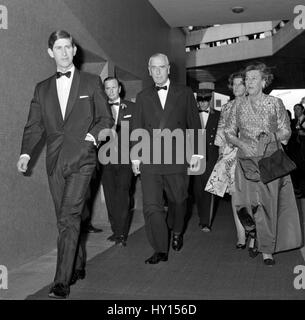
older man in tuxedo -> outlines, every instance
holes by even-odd
[[[103,129],[112,127],[113,121],[102,92],[101,81],[98,76],[79,71],[74,66],[73,61],[77,48],[71,35],[67,31],[60,30],[52,33],[49,38],[48,45],[48,53],[55,61],[57,72],[47,79],[37,84],[31,104],[27,122],[25,126],[22,141],[21,154],[17,165],[18,171],[23,173],[27,171],[29,161],[35,152],[35,148],[43,136],[46,135],[46,165],[50,190],[55,206],[59,234],[57,244],[57,266],[54,281],[48,296],[54,298],[66,298],[69,294],[71,285],[85,276],[85,255],[79,244],[80,228],[82,211],[91,177],[96,165],[96,149],[98,134]]]
[[[153,86],[146,89],[139,93],[136,99],[136,110],[132,128],[144,131],[148,134],[150,141],[150,158],[147,163],[141,162],[138,156],[132,152],[133,171],[136,175],[141,173],[141,179],[143,198],[143,207],[146,231],[148,239],[155,252],[145,263],[154,264],[168,260],[168,242],[169,238],[168,227],[173,230],[172,246],[173,250],[178,251],[182,248],[184,223],[187,205],[189,178],[187,172],[187,161],[178,161],[177,156],[181,151],[186,143],[187,129],[194,129],[196,138],[201,127],[195,99],[191,89],[183,85],[176,85],[169,80],[170,67],[168,58],[165,54],[158,53],[150,57],[148,65],[149,72],[154,82]],[[172,151],[168,146],[158,149],[152,148],[157,137],[156,132],[161,133],[165,131],[170,134],[182,132],[184,141],[176,143],[176,139],[172,138]],[[167,225],[167,217],[164,208],[164,200],[163,193],[165,191],[168,201],[171,225]],[[192,155],[190,162],[191,167],[195,172],[200,165],[199,157]],[[169,151],[172,156],[172,162],[168,163],[165,158]],[[160,155],[160,162],[153,160]],[[198,146],[195,141],[194,147]]]

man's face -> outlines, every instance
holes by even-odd
[[[211,104],[207,101],[199,101],[198,103],[198,107],[201,111],[208,110],[210,105]]]
[[[167,63],[166,59],[162,56],[157,56],[151,59],[149,67],[148,66],[150,76],[152,77],[155,84],[159,86],[163,86],[166,82],[168,79],[169,71],[170,67]]]
[[[298,118],[302,115],[303,111],[301,107],[299,106],[295,106],[294,109],[295,118]]]
[[[104,85],[105,92],[110,101],[114,101],[118,99],[119,98],[119,94],[121,90],[121,88],[118,83],[116,79],[112,79],[107,81],[106,81]]]
[[[60,39],[56,40],[54,44],[52,49],[48,48],[48,52],[51,58],[54,58],[56,65],[58,69],[64,72],[72,67],[73,62],[73,58],[75,55],[77,50],[76,46],[72,46],[71,40],[66,38],[62,38],[64,39]]]

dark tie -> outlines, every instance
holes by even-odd
[[[71,71],[69,71],[65,73],[60,72],[56,72],[56,77],[57,79],[61,77],[62,76],[67,76],[65,77],[70,78],[71,74]]]
[[[157,91],[161,90],[164,89],[162,90],[167,90],[167,86],[156,86]]]
[[[118,106],[121,104],[118,102],[113,102],[115,103],[109,102],[110,107],[111,106],[116,105],[114,106]]]

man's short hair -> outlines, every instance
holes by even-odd
[[[169,60],[167,56],[165,54],[161,53],[156,53],[152,55],[149,59],[148,65],[150,68],[151,62],[151,61],[153,58],[160,57],[164,58],[165,61],[168,66],[169,64]]]
[[[106,77],[103,81],[104,86],[106,85],[104,84],[108,81],[112,80],[116,80],[119,87],[121,86],[121,84],[118,78],[114,76],[110,76]]]
[[[210,102],[212,97],[209,95],[207,96],[197,96],[197,102]]]
[[[70,39],[73,47],[75,46],[75,42],[71,34],[64,30],[56,30],[58,31],[54,31],[49,37],[48,42],[48,46],[52,51],[55,42],[60,39]]]

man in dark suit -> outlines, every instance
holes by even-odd
[[[211,221],[215,207],[215,196],[204,190],[207,182],[218,159],[218,147],[214,145],[214,142],[217,130],[220,112],[211,107],[211,96],[204,97],[198,96],[197,99],[197,104],[201,122],[202,128],[206,130],[206,168],[203,174],[194,176],[193,186],[194,190],[195,202],[196,204],[200,222],[199,223],[200,229],[204,232],[211,232]]]
[[[107,240],[114,241],[117,245],[126,246],[127,239],[129,228],[130,191],[133,175],[130,162],[129,151],[129,147],[123,144],[121,137],[121,132],[122,126],[129,125],[130,130],[131,127],[130,123],[133,117],[135,105],[134,103],[120,98],[121,85],[118,79],[114,77],[107,77],[104,81],[104,90],[108,98],[108,103],[111,109],[114,121],[115,121],[114,129],[116,133],[117,145],[115,149],[117,153],[116,158],[118,163],[112,163],[110,162],[102,166],[102,181],[105,199],[110,223],[113,234]],[[126,163],[122,163],[122,152],[126,152],[125,157],[129,161]],[[127,134],[129,138],[129,129]]]
[[[54,32],[50,35],[48,52],[50,56],[56,62],[57,72],[49,78],[37,84],[31,104],[27,122],[25,126],[22,141],[21,154],[17,166],[19,172],[26,172],[30,158],[35,154],[35,149],[44,134],[46,137],[47,150],[46,155],[46,165],[50,190],[55,206],[59,234],[57,244],[57,266],[54,281],[48,296],[54,298],[65,298],[69,295],[70,285],[85,277],[85,255],[83,250],[79,245],[80,228],[82,211],[91,177],[96,165],[96,145],[99,132],[103,129],[112,127],[113,121],[102,92],[101,81],[98,76],[79,71],[73,66],[73,61],[77,48],[71,36],[68,32],[60,30]]]
[[[136,175],[141,173],[141,178],[143,198],[143,207],[146,230],[149,241],[155,252],[145,263],[154,264],[168,260],[168,243],[169,237],[166,213],[164,209],[164,201],[163,192],[165,191],[168,202],[171,223],[169,227],[173,230],[172,249],[179,252],[183,245],[183,232],[187,203],[189,178],[187,172],[187,163],[185,159],[184,147],[187,139],[186,129],[194,129],[196,138],[201,125],[194,96],[190,88],[185,86],[172,84],[168,77],[170,69],[169,61],[166,55],[158,53],[152,56],[149,60],[148,68],[155,85],[139,93],[136,100],[136,110],[133,125],[134,129],[142,130],[143,138],[148,137],[149,141],[143,140],[150,143],[150,157],[144,161],[146,146],[143,146],[142,158],[131,152],[133,170]],[[195,171],[200,167],[200,157],[191,154],[190,167]],[[169,147],[164,137],[164,145],[154,146],[163,133],[171,138],[172,147]],[[178,136],[182,132],[182,141]],[[194,146],[198,146],[195,141]],[[172,161],[167,161],[170,157]]]

